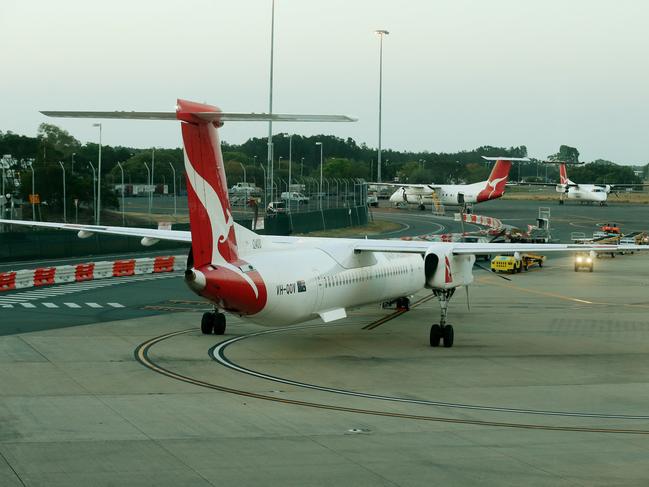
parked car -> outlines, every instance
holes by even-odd
[[[379,205],[378,198],[376,194],[368,194],[367,197],[367,205],[369,206],[378,207]]]

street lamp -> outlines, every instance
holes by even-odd
[[[279,156],[278,161],[278,171],[281,170],[281,160],[283,157],[284,156]]]
[[[174,167],[172,163],[170,161],[169,164],[172,170],[173,176],[173,180],[174,200],[174,216],[176,216],[177,212],[177,202],[176,181],[176,172]]]
[[[97,224],[96,202],[96,173],[95,168],[91,161],[87,161],[91,167],[93,175],[93,210],[94,214],[95,224]]]
[[[63,178],[63,217],[64,223],[67,223],[66,204],[66,186],[65,171],[63,163],[59,160],[58,162],[62,170]]]
[[[319,191],[320,195],[319,196],[320,208],[322,211],[322,194],[323,172],[323,146],[322,142],[316,142],[315,145],[319,145],[320,147],[320,176]]]
[[[71,171],[73,176],[74,174],[74,162],[75,162],[74,158],[76,154],[77,153],[72,153],[71,158]]]
[[[98,163],[98,171],[97,194],[96,217],[95,219],[96,225],[100,225],[101,200],[101,170],[102,160],[101,156],[102,150],[102,123],[96,123],[92,125],[99,128],[99,140]]]
[[[153,194],[155,190],[154,178],[155,160],[155,149],[153,146],[152,150],[151,163],[150,182],[150,186],[153,186],[153,188],[149,188],[149,214],[151,214],[152,202],[153,198]]]
[[[377,169],[377,176],[378,182],[381,182],[381,148],[382,126],[382,49],[383,37],[390,33],[386,30],[376,30],[375,33],[379,36],[380,40],[380,49],[379,72],[379,111],[378,134],[378,146]]]
[[[121,196],[122,204],[121,202],[122,223],[123,227],[125,224],[125,206],[124,202],[125,198],[124,199],[125,193],[124,174],[124,170],[122,164],[118,160],[117,164],[120,169],[121,173]]]
[[[300,176],[302,179],[303,175],[304,159],[306,158],[302,157],[301,160],[301,169]]]

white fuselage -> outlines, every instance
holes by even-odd
[[[297,323],[316,317],[319,313],[393,300],[400,297],[409,296],[422,289],[425,284],[423,259],[419,255],[374,253],[355,255],[350,247],[347,251],[340,248],[296,248],[292,250],[272,250],[241,256],[260,273],[267,290],[267,303],[260,312],[249,317],[253,321],[268,325],[275,325]]]
[[[478,194],[485,189],[486,182],[482,181],[477,183],[464,185],[445,185],[435,186],[434,190],[431,188],[400,187],[390,196],[390,202],[397,204],[404,203],[416,205],[434,205],[433,192],[441,204],[450,206],[455,205],[461,205],[464,203],[474,203],[478,202]]]
[[[607,187],[589,184],[580,184],[577,186],[568,186],[568,190],[566,193],[566,185],[559,184],[556,188],[557,192],[562,193],[570,200],[575,200],[587,202],[595,202],[602,203],[607,201],[608,194]]]

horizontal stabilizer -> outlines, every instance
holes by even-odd
[[[358,119],[344,115],[323,115],[301,114],[278,114],[256,113],[243,113],[211,111],[213,112],[197,112],[191,113],[195,116],[206,121],[263,121],[286,122],[353,122]],[[40,111],[44,115],[52,117],[107,119],[159,120],[178,120],[176,112],[147,112],[123,111]]]
[[[505,156],[492,157],[482,156],[483,159],[491,161],[496,161],[500,160],[507,161],[515,161],[528,162],[531,160],[530,159],[526,157],[520,158],[515,157]]]

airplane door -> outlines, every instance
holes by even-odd
[[[465,203],[464,193],[459,192],[457,196],[457,203],[461,205],[464,205]]]

